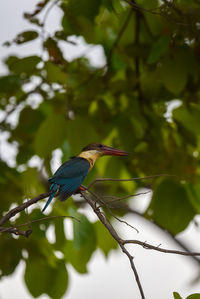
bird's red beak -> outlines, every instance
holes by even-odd
[[[125,156],[129,155],[129,153],[125,151],[114,148],[107,146],[103,145],[102,150],[103,154],[106,155],[121,156]]]

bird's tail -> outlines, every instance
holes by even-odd
[[[51,185],[49,192],[50,190],[50,194],[49,198],[44,207],[42,210],[43,213],[45,210],[48,206],[56,194],[59,188],[59,185],[58,185],[54,183]]]

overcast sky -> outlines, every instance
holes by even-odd
[[[80,275],[71,267],[69,267],[70,275],[70,286],[64,299],[77,299],[81,298],[94,299],[123,299],[135,299],[140,298],[137,287],[126,256],[119,251],[111,253],[107,261],[99,251],[94,254],[88,268],[90,273],[84,275]],[[174,290],[178,292],[184,297],[192,293],[200,291],[200,284],[191,286],[190,279],[195,277],[199,272],[194,262],[189,258],[181,256],[166,255],[161,253],[155,252],[131,245],[129,247],[131,252],[135,257],[134,261],[138,270],[147,299],[166,299],[173,298],[172,294]],[[26,29],[30,29],[30,26],[22,17],[24,11],[32,12],[36,1],[34,0],[20,0],[16,1],[10,0],[0,1],[0,44],[8,40],[12,40],[16,34]],[[176,249],[175,244],[158,231],[153,230],[150,224],[145,223],[134,216],[128,216],[125,220],[139,229],[139,235],[133,230],[120,223],[120,230],[122,237],[129,238],[137,238],[155,245],[161,244],[168,249]],[[0,299],[27,299],[32,298],[27,291],[23,281],[24,264],[21,263],[13,275],[2,279],[0,283]],[[67,58],[72,58],[89,49],[89,56],[93,63],[101,66],[104,62],[103,52],[101,47],[89,47],[80,41],[80,44],[78,48],[68,45],[65,54]],[[11,53],[17,53],[21,56],[30,54],[40,53],[39,42],[35,43],[28,43],[22,46],[13,46],[10,48],[0,46],[0,59]],[[200,242],[196,242],[199,238],[200,233],[192,223],[187,231],[178,237],[188,239],[189,244],[194,244],[194,250],[200,251]],[[59,27],[58,19],[59,10],[55,8],[55,11],[50,14],[47,25],[49,31]],[[136,199],[145,204],[149,199],[146,197]],[[4,73],[6,69],[0,63],[0,73]],[[45,295],[39,298],[43,299],[48,297]]]

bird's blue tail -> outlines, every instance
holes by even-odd
[[[56,194],[59,188],[59,185],[58,185],[54,183],[51,185],[49,192],[50,190],[50,194],[49,198],[44,207],[42,210],[43,213],[45,210],[48,206]]]

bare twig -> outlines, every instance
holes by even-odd
[[[144,291],[143,290],[137,270],[133,261],[133,257],[128,251],[122,243],[122,241],[118,234],[110,222],[106,219],[105,215],[101,212],[100,208],[96,208],[96,204],[95,203],[85,191],[81,191],[82,196],[83,196],[88,203],[92,208],[94,212],[97,216],[99,219],[107,229],[119,245],[122,251],[125,253],[129,260],[133,271],[135,276],[136,282],[138,286],[140,293],[142,299],[145,299]]]
[[[128,199],[129,198],[138,196],[147,194],[153,191],[150,190],[149,191],[137,193],[136,194],[132,194],[125,196],[117,198],[118,197],[110,196],[101,196],[102,199],[109,198],[113,199],[108,201],[105,202],[105,201],[97,207],[101,207],[105,205],[106,205],[106,206],[111,204],[112,203],[113,203],[124,200],[124,199]]]
[[[123,0],[127,3],[135,10],[141,12],[141,11],[153,14],[153,15],[157,15],[162,17],[166,19],[168,22],[172,22],[178,25],[187,26],[189,25],[186,23],[181,22],[174,19],[166,14],[162,12],[162,6],[159,6],[155,8],[151,9],[147,9],[141,6],[140,6],[133,1],[129,0]]]
[[[25,231],[20,230],[14,227],[4,228],[6,227],[0,227],[0,232],[13,233],[11,234],[19,235],[27,237],[30,237],[28,236],[32,233],[32,229],[29,229]]]
[[[160,244],[159,246],[154,246],[145,242],[137,240],[123,240],[121,241],[123,245],[128,244],[136,244],[141,246],[146,249],[149,249],[159,251],[164,253],[175,254],[187,256],[200,256],[200,252],[186,252],[178,250],[171,250],[163,248],[160,248]]]
[[[49,196],[49,192],[41,194],[40,195],[28,201],[23,203],[22,205],[18,206],[17,207],[12,209],[4,216],[0,219],[0,226],[1,226],[5,223],[11,218],[15,216],[17,214],[24,210],[28,207],[32,205],[40,200],[45,198]]]
[[[59,215],[55,216],[52,216],[42,217],[38,219],[32,220],[22,224],[18,225],[15,226],[15,228],[26,226],[30,225],[34,223],[40,222],[46,220],[61,218],[69,218],[75,220],[79,222],[82,222],[79,219],[73,216],[65,215]]]
[[[162,174],[158,174],[156,175],[141,177],[137,177],[128,179],[124,179],[108,178],[99,178],[94,180],[90,183],[86,189],[87,190],[88,190],[94,185],[97,183],[103,182],[107,181],[118,182],[122,181],[127,182],[138,180],[141,180],[155,178],[164,176],[171,177],[176,177],[176,175]]]

